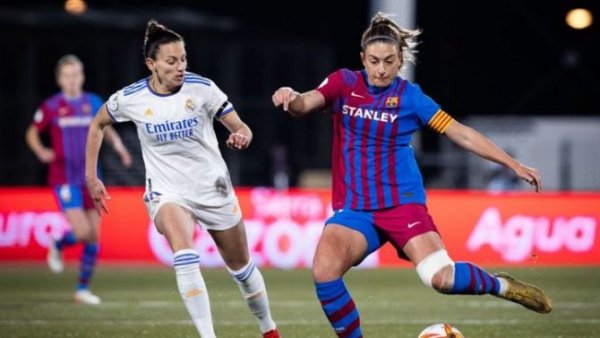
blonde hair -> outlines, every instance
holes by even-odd
[[[402,28],[395,23],[390,17],[390,15],[380,12],[378,12],[371,20],[369,27],[364,32],[362,36],[361,43],[362,50],[365,50],[369,44],[376,42],[386,42],[395,44],[398,48],[403,64],[407,62],[415,63],[417,50],[415,48],[418,43],[417,36],[421,34],[421,30],[411,30]]]
[[[83,63],[80,59],[80,58],[73,54],[68,54],[63,56],[57,61],[55,68],[55,76],[58,76],[63,66],[69,64],[76,64],[80,66],[83,71],[84,66]]]

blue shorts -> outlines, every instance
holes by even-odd
[[[64,184],[62,185],[58,185],[54,187],[54,192],[56,200],[61,210],[64,211],[68,209],[93,209],[94,205],[93,201],[86,187],[84,186]]]
[[[382,236],[374,225],[374,216],[372,212],[364,211],[359,211],[348,209],[341,209],[335,211],[333,216],[328,219],[325,224],[337,224],[342,225],[362,233],[367,242],[367,251],[365,257],[377,250],[386,242]]]
[[[346,209],[337,210],[332,217],[327,220],[326,224],[332,223],[342,225],[360,232],[365,238],[367,242],[367,251],[365,257],[378,249],[389,241],[395,248],[400,258],[405,259],[409,259],[402,250],[409,240],[426,232],[438,232],[437,228],[428,212],[427,207],[421,204],[411,203],[392,207],[388,209],[365,211]]]

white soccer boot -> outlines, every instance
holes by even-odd
[[[56,243],[53,239],[48,246],[47,259],[47,263],[50,270],[54,273],[62,273],[64,269],[63,257],[62,256],[62,251],[56,248]]]
[[[75,302],[77,303],[89,305],[98,305],[101,303],[101,299],[97,296],[93,294],[87,289],[82,289],[84,290],[79,290],[75,292],[74,297]]]

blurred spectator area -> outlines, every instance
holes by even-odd
[[[598,147],[600,140],[600,118],[566,117],[479,116],[467,118],[464,122],[486,135],[523,164],[540,169],[544,188],[548,190],[580,190],[587,191],[600,190],[600,156],[598,156]],[[436,154],[420,153],[420,163],[435,172],[437,166],[446,167],[428,182],[429,187],[455,187],[498,191],[509,190],[525,190],[532,189],[525,182],[515,179],[513,172],[493,163],[483,160],[472,154],[467,153],[445,138],[441,144],[441,152]]]
[[[41,185],[45,183],[45,166],[39,163],[25,145],[24,133],[36,108],[44,99],[57,91],[53,72],[57,59],[68,52],[79,55],[85,64],[87,80],[85,88],[106,98],[115,91],[148,75],[142,56],[142,40],[147,19],[155,18],[185,36],[190,70],[214,80],[230,99],[242,117],[254,131],[254,142],[246,152],[236,152],[222,148],[234,184],[248,186],[322,186],[328,184],[327,174],[330,167],[331,120],[319,113],[297,121],[271,105],[271,95],[276,88],[287,84],[300,91],[312,90],[330,73],[340,68],[360,69],[360,37],[370,18],[369,9],[376,1],[327,2],[307,0],[289,10],[278,1],[257,2],[236,0],[215,2],[190,0],[154,1],[88,0],[88,11],[77,16],[63,12],[63,1],[23,0],[4,0],[0,5],[0,37],[5,47],[0,55],[0,179],[0,185]],[[548,189],[598,189],[598,165],[592,150],[600,147],[600,137],[579,139],[587,125],[596,125],[600,114],[597,103],[600,92],[600,4],[593,0],[537,2],[518,0],[417,2],[416,26],[423,29],[415,73],[416,82],[451,115],[461,122],[471,123],[525,163],[540,168]],[[424,130],[412,139],[428,187],[451,188],[488,188],[496,186],[526,188],[519,182],[514,182],[503,172],[451,146],[443,136]],[[127,170],[121,168],[111,148],[104,147],[101,160],[106,183],[114,185],[143,185],[143,166],[134,126],[126,123],[115,126],[135,157],[135,166]],[[564,23],[565,13],[575,6],[587,7],[596,15],[594,23],[584,30],[573,30]],[[221,141],[227,134],[223,127],[215,126]]]
[[[328,35],[319,40],[301,36],[267,33],[258,28],[244,27],[234,18],[204,15],[197,11],[172,9],[159,13],[130,13],[108,10],[92,12],[83,17],[74,19],[59,11],[36,12],[32,11],[1,11],[0,16],[0,27],[3,43],[15,52],[0,54],[0,62],[9,66],[1,68],[0,95],[0,133],[0,184],[31,185],[44,184],[46,169],[25,146],[24,133],[37,106],[46,98],[58,90],[54,82],[54,64],[62,54],[73,53],[79,56],[85,64],[86,78],[85,89],[99,94],[105,99],[116,90],[149,75],[143,63],[142,44],[146,22],[150,18],[155,18],[182,34],[185,38],[188,55],[188,69],[213,80],[225,92],[242,118],[252,129],[255,135],[253,145],[245,152],[234,152],[222,146],[223,155],[228,163],[234,183],[248,185],[271,185],[271,148],[277,144],[284,144],[289,154],[288,158],[291,172],[300,166],[327,167],[329,163],[329,137],[331,128],[328,119],[315,116],[296,121],[272,105],[271,94],[278,86],[291,85],[301,90],[313,89],[334,68],[335,46],[327,42]],[[128,170],[121,168],[116,155],[109,146],[103,148],[101,160],[106,183],[116,185],[141,185],[144,181],[141,154],[134,124],[124,123],[115,125],[126,145],[135,155],[135,166]],[[218,136],[222,141],[226,136],[226,129],[215,121]],[[6,26],[11,26],[11,34],[6,34]]]

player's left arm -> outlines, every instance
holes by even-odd
[[[122,165],[129,168],[132,164],[132,159],[130,153],[124,145],[119,135],[116,131],[111,125],[104,126],[104,135],[107,142],[112,146],[114,150],[119,156],[121,160]]]
[[[241,119],[235,110],[228,113],[218,120],[229,130],[230,134],[226,142],[227,146],[232,149],[244,150],[249,146],[252,140],[253,135],[251,130]]]
[[[461,147],[483,158],[505,166],[514,171],[516,175],[535,187],[536,192],[542,192],[542,183],[540,173],[538,169],[532,168],[524,165],[509,155],[492,141],[474,129],[462,124],[453,119],[444,132],[448,138]]]

